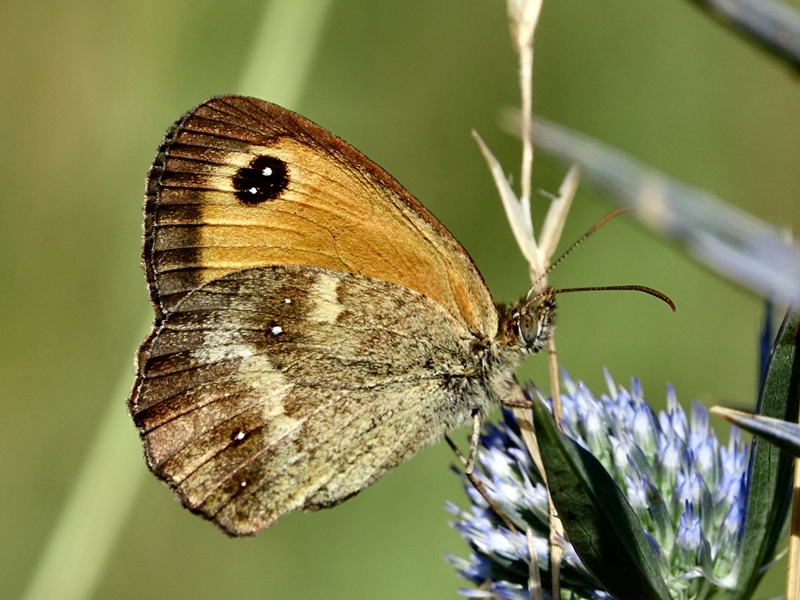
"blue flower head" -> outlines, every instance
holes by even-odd
[[[644,400],[640,383],[634,379],[629,390],[615,384],[606,372],[608,392],[597,399],[582,382],[575,383],[565,374],[562,426],[566,434],[600,461],[626,498],[641,523],[647,539],[660,562],[661,573],[673,598],[702,598],[711,595],[716,588],[725,586],[736,564],[740,533],[743,528],[747,487],[748,449],[737,428],[732,428],[727,446],[722,446],[710,428],[707,410],[695,402],[688,417],[679,405],[672,387],[667,392],[667,410],[656,414]],[[465,486],[472,506],[466,511],[451,503],[446,508],[457,517],[453,524],[473,550],[469,558],[447,557],[460,574],[478,587],[461,591],[466,597],[492,597],[510,600],[528,600],[529,546],[525,531],[530,528],[534,535],[534,546],[545,590],[549,590],[549,513],[547,491],[520,434],[518,423],[511,412],[504,409],[501,423],[489,426],[479,445],[476,473],[491,496],[520,531],[511,532],[469,482]],[[579,559],[568,539],[559,540],[564,553],[560,576],[563,598],[612,598]]]

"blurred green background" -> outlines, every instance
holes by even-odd
[[[265,4],[260,0],[69,1],[0,2],[0,186],[0,400],[4,412],[0,424],[0,598],[18,598],[26,590],[110,404],[122,415],[135,351],[151,313],[139,261],[144,178],[164,131],[182,113],[211,95],[238,91]],[[536,43],[534,111],[604,140],[665,171],[787,229],[800,229],[800,81],[788,71],[681,0],[546,1]],[[497,300],[513,301],[526,292],[527,276],[484,163],[469,134],[476,128],[511,174],[519,172],[519,142],[498,129],[499,110],[518,103],[516,66],[502,0],[333,0],[312,59],[308,82],[294,108],[355,145],[390,172],[437,215],[471,253]],[[342,506],[317,513],[289,515],[256,539],[232,540],[181,507],[154,477],[147,475],[133,425],[122,432],[125,461],[119,469],[132,510],[114,500],[125,517],[105,559],[93,561],[101,573],[91,598],[454,598],[461,582],[442,558],[445,551],[468,555],[442,506],[446,498],[464,502],[458,479],[447,470],[453,458],[443,444],[433,447]],[[659,288],[676,300],[677,314],[650,298],[634,294],[571,295],[561,298],[557,338],[562,364],[600,393],[604,366],[621,382],[638,375],[651,402],[660,406],[669,381],[686,407],[693,398],[745,407],[755,399],[761,300],[696,265],[675,245],[656,238],[626,217],[606,227],[556,271],[552,280],[558,286],[635,283]],[[563,239],[573,240],[613,205],[582,186]],[[536,186],[554,193],[566,169],[539,153],[534,168]],[[779,563],[758,595],[779,594],[783,572]],[[523,372],[545,386],[543,359],[533,359]]]

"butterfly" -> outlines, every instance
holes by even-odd
[[[447,229],[391,176],[343,140],[293,112],[259,99],[220,95],[184,114],[167,132],[148,175],[145,202],[143,264],[155,313],[154,327],[138,351],[136,380],[127,405],[142,438],[148,467],[171,488],[188,509],[212,521],[230,535],[256,535],[289,510],[328,508],[349,498],[429,444],[520,393],[513,371],[526,356],[542,349],[553,332],[554,295],[546,292],[512,306],[496,305],[472,258]]]

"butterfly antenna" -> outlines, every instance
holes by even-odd
[[[548,293],[553,295],[557,294],[573,292],[598,291],[638,291],[648,294],[657,298],[668,304],[673,312],[677,311],[673,301],[665,294],[650,287],[638,285],[621,285],[619,286],[576,287],[572,288],[552,289],[537,296],[537,298]]]
[[[633,211],[631,208],[620,208],[609,213],[592,226],[582,235],[564,252],[542,273],[536,279],[533,283],[530,289],[529,294],[534,290],[539,282],[545,277],[570,254],[587,239],[603,226],[613,219],[625,213]]]
[[[557,289],[549,288],[526,301],[525,305],[529,306],[546,297],[551,297],[557,294],[573,292],[596,291],[635,291],[642,292],[655,297],[663,301],[675,312],[676,306],[669,296],[655,289],[646,286],[636,285],[620,285],[618,286],[601,286],[566,288]],[[633,211],[629,208],[620,208],[609,213],[592,226],[581,236],[546,269],[534,282],[528,293],[529,297],[538,283],[572,252],[599,229],[613,219],[625,213]]]

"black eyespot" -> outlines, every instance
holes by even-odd
[[[277,198],[287,187],[289,182],[286,162],[271,156],[259,156],[252,161],[249,166],[241,168],[233,177],[233,185],[236,192],[236,197],[243,203],[247,205],[256,205]]]

